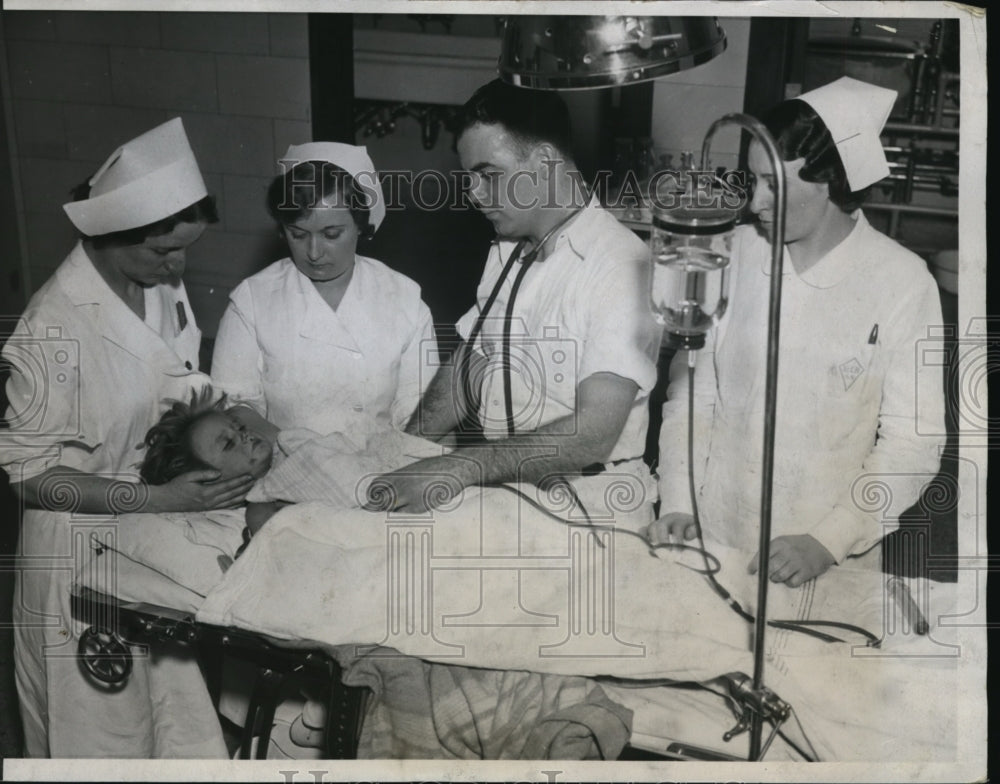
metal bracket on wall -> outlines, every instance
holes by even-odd
[[[354,99],[354,128],[355,134],[365,138],[373,136],[380,138],[395,132],[398,119],[407,117],[415,119],[421,125],[421,138],[423,147],[428,150],[433,149],[437,143],[442,129],[454,134],[457,129],[457,124],[460,111],[459,107],[449,105],[364,99]]]

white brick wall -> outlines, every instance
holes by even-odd
[[[182,116],[210,192],[217,197],[221,218],[190,251],[186,280],[200,325],[207,336],[213,336],[231,287],[275,259],[282,250],[264,204],[267,183],[276,171],[276,160],[290,144],[311,140],[307,21],[304,14],[101,12],[18,12],[4,12],[2,27],[7,55],[17,165],[20,177],[32,289],[37,289],[66,256],[75,235],[61,208],[71,188],[88,177],[117,145],[174,116]]]

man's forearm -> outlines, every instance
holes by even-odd
[[[463,392],[457,388],[458,376],[455,363],[449,363],[440,367],[431,382],[406,427],[404,432],[433,440],[438,440],[455,430],[469,412],[470,404],[465,398]],[[463,353],[460,349],[455,354],[460,357]]]
[[[607,437],[603,434],[584,432],[572,432],[571,425],[577,420],[574,415],[542,427],[532,433],[519,435],[498,441],[458,449],[448,456],[461,463],[456,467],[464,485],[482,484],[487,485],[508,482],[523,482],[536,484],[547,477],[578,474],[585,467],[607,460],[610,452]]]

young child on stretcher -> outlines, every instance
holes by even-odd
[[[291,503],[319,501],[340,509],[366,504],[370,479],[423,458],[441,453],[441,445],[390,429],[376,430],[363,438],[334,433],[323,437],[307,429],[282,430],[258,417],[244,417],[246,406],[229,406],[225,396],[216,397],[211,387],[193,392],[189,401],[175,401],[145,436],[146,452],[139,475],[149,484],[162,484],[185,472],[208,469],[220,472],[219,480],[248,474],[257,480],[247,497],[243,546],[235,553],[238,558],[254,534],[281,508]],[[288,738],[302,755],[302,749],[321,750],[327,714],[323,702],[305,691],[301,700],[293,699],[288,710],[302,714],[288,723]]]
[[[258,480],[247,496],[246,537],[252,536],[280,508],[291,503],[319,501],[340,509],[365,504],[371,479],[425,457],[441,454],[441,445],[387,427],[360,437],[337,432],[324,436],[305,429],[281,430],[269,422],[248,427],[241,415],[247,411],[245,406],[229,406],[225,396],[216,397],[211,387],[192,393],[190,401],[175,401],[145,436],[147,451],[140,467],[140,476],[150,484],[162,484],[183,473],[211,468],[220,472],[219,480],[246,474]]]

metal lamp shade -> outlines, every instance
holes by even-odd
[[[499,63],[499,75],[505,82],[518,86],[543,89],[581,89],[614,86],[643,81],[667,75],[705,63],[724,51],[726,47],[725,33],[715,17],[583,16],[512,16],[507,18]]]

